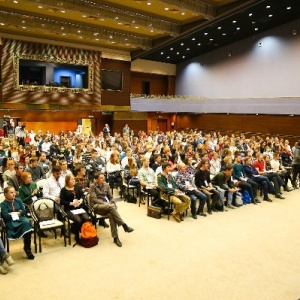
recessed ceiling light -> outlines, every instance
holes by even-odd
[[[21,28],[26,29],[26,27],[24,26]]]
[[[181,15],[185,15],[185,12],[181,12]]]
[[[174,48],[170,48],[171,52],[173,49]]]
[[[171,56],[167,56],[167,59],[171,58],[169,57]]]
[[[84,37],[80,36],[78,37],[81,39]]]
[[[221,34],[224,36],[226,36],[226,33]]]
[[[4,23],[0,23],[1,27],[2,26],[6,25]]]
[[[218,26],[218,30],[222,29],[221,25],[219,28]]]
[[[208,35],[207,31],[206,33],[205,31],[204,35]]]
[[[182,56],[183,60],[185,57],[186,56]]]
[[[149,6],[153,4],[151,2],[147,2],[147,6],[148,4]]]
[[[254,14],[251,13],[249,13],[249,17],[250,17]]]
[[[65,11],[63,10],[61,10],[61,13],[65,13]]]
[[[268,9],[272,6],[267,5],[269,6],[266,6],[267,10]]]
[[[272,17],[274,15],[270,14],[269,17]]]
[[[232,23],[236,23],[238,21],[234,20],[233,19]]]
[[[198,43],[198,46],[202,45],[200,44],[202,43]]]
[[[14,0],[13,3],[17,4],[19,2],[16,0]]]
[[[184,46],[184,43],[181,43],[181,46]]]
[[[287,6],[287,10],[290,10],[291,9],[290,5],[288,8]]]
[[[165,54],[163,53],[165,52],[161,52],[161,55]]]
[[[86,18],[86,15],[82,15],[83,18]]]
[[[188,51],[191,49],[189,48],[185,49]]]
[[[108,37],[111,39],[114,37],[111,35]]]
[[[193,42],[195,39],[196,38],[192,38]]]
[[[164,7],[166,8],[164,9],[168,11],[170,9],[168,7]]]
[[[99,38],[94,39],[97,41],[99,41]]]
[[[255,28],[255,31],[259,30],[257,29],[259,28]]]
[[[237,30],[240,30],[239,26],[238,28],[237,26]]]
[[[65,34],[67,33],[62,33],[63,36],[67,35]]]
[[[42,6],[38,6],[39,10],[40,9],[44,8]]]
[[[140,26],[135,26],[134,28],[138,29],[139,27]]]
[[[178,52],[175,54],[179,55],[181,53]]]
[[[213,41],[212,37],[210,40],[211,41]]]
[[[96,32],[95,31],[94,35],[98,35],[100,33]]]
[[[76,32],[81,33],[81,31],[79,30]]]

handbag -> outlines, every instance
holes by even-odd
[[[51,220],[54,218],[53,211],[46,203],[41,203],[35,211],[35,213],[37,217],[40,222],[44,221]]]

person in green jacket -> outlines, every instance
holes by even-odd
[[[169,173],[171,167],[169,163],[163,163],[162,168],[163,171],[157,176],[157,183],[160,190],[166,193],[174,193],[174,195],[170,196],[170,202],[174,204],[175,208],[173,213],[172,214],[172,215],[177,222],[179,222],[183,221],[183,217],[189,206],[191,201],[190,198],[179,190],[173,178]]]

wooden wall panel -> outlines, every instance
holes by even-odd
[[[26,130],[28,130],[28,131],[32,129],[36,132],[38,132],[40,129],[44,133],[48,130],[52,133],[58,134],[62,129],[65,132],[69,131],[67,130],[75,131],[77,127],[77,121],[71,122],[28,122],[27,120],[26,125]]]
[[[104,57],[101,61],[101,69],[112,70],[118,70],[122,71],[123,77],[123,86],[122,91],[115,91],[101,90],[102,105],[111,105],[126,106],[130,106],[130,62],[124,61],[120,61],[109,59],[104,59]]]
[[[168,80],[169,76],[165,75],[160,75],[143,73],[135,72],[131,72],[131,76],[130,89],[131,93],[136,94],[142,94],[142,81],[146,81],[150,82],[150,94],[153,95],[168,95]],[[175,92],[175,87],[174,90]]]
[[[129,128],[134,130],[136,134],[138,131],[142,130],[146,132],[147,130],[147,120],[114,120],[113,131],[114,132],[122,132],[123,128],[126,125],[124,124],[128,124]]]
[[[100,59],[101,53],[96,51],[85,50],[52,45],[34,43],[7,39],[3,39],[2,54],[2,84],[3,102],[17,103],[36,104],[82,105],[101,105],[100,72]],[[38,55],[45,58],[49,57],[64,58],[70,60],[81,60],[94,62],[94,77],[93,94],[77,93],[40,92],[18,91],[14,89],[13,66],[13,55],[16,54]]]
[[[177,129],[194,128],[209,130],[229,130],[245,132],[250,132],[275,135],[288,135],[299,136],[300,134],[299,128],[300,116],[291,116],[269,115],[240,115],[208,114],[200,114],[202,115],[194,114],[177,114],[176,127]]]

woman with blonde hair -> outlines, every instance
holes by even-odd
[[[69,219],[70,219],[74,222],[73,227],[76,242],[79,243],[79,235],[81,227],[84,222],[89,221],[89,217],[87,213],[74,214],[72,211],[80,208],[84,208],[83,199],[84,195],[81,186],[75,183],[75,178],[72,174],[68,174],[65,178],[65,186],[61,189],[60,196],[60,203],[63,207]]]
[[[113,186],[115,183],[120,189],[120,193],[122,193],[122,181],[121,170],[122,172],[120,161],[120,156],[118,152],[116,151],[111,153],[109,160],[107,163],[106,168],[108,179],[108,180],[110,187],[114,187]]]
[[[2,176],[3,180],[6,181],[9,179],[7,178],[14,176],[16,173],[14,166],[15,168],[15,161],[11,158],[7,160],[7,166],[6,164],[7,169],[4,172]]]

